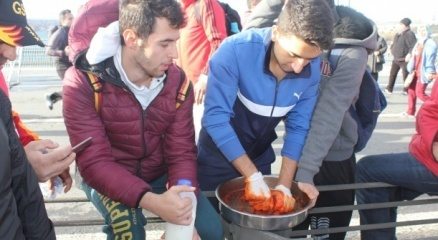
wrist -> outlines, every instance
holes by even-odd
[[[263,174],[262,176],[261,172],[257,171],[258,172],[255,172],[248,177],[247,179],[252,182],[257,181],[261,179],[263,179]]]
[[[286,195],[290,197],[292,196],[290,189],[291,188],[288,188],[285,186],[281,184],[277,185],[275,188],[275,190],[278,190],[282,192]]]
[[[158,195],[149,191],[150,192],[146,192],[142,197],[139,203],[139,206],[143,209],[147,210],[155,214],[156,214],[154,207],[156,206],[156,201],[158,197]]]

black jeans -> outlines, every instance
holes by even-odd
[[[320,171],[314,178],[315,185],[324,185],[347,184],[354,183],[355,179],[354,178],[356,162],[354,153],[350,158],[342,161],[323,161]],[[311,229],[318,229],[340,227],[345,227],[349,226],[352,214],[352,211],[347,211],[343,212],[339,212],[315,214],[309,214],[305,221],[292,229],[295,230],[307,230],[310,224]],[[354,205],[354,190],[342,190],[340,191],[332,191],[320,192],[315,207],[326,207],[346,205]],[[311,236],[315,239],[328,239],[333,240],[344,239],[346,235],[345,231],[340,233],[335,233],[315,236]]]
[[[407,62],[403,61],[392,61],[388,83],[388,84],[386,88],[389,92],[393,92],[394,85],[399,71],[400,69],[402,70],[403,82],[404,82],[408,74],[407,67]]]

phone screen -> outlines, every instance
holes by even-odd
[[[72,151],[76,153],[78,153],[85,149],[86,147],[90,146],[92,141],[92,137],[89,137],[79,143],[73,147],[72,146]]]

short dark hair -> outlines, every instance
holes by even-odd
[[[327,2],[328,1],[316,0],[288,0],[286,5],[284,7],[279,16],[277,24],[279,30],[282,34],[289,35],[294,35],[302,39],[306,42],[317,46],[323,49],[329,49],[333,43],[333,34],[332,32],[334,24],[334,20],[332,10]]]
[[[174,0],[122,0],[120,5],[119,18],[119,25],[121,34],[125,29],[133,29],[137,33],[139,37],[146,39],[153,31],[156,22],[156,18],[166,18],[169,22],[171,27],[178,29],[183,27],[185,23],[183,12],[179,3]]]
[[[71,10],[67,9],[63,10],[59,13],[59,19],[60,23],[62,22],[67,14],[71,14]]]
[[[336,9],[338,14],[340,18],[338,22],[335,26],[333,32],[335,38],[342,38],[357,39],[362,40],[370,36],[373,32],[373,23],[365,16],[361,13],[349,7],[343,6],[337,6]]]
[[[402,24],[406,26],[407,27],[409,27],[412,21],[408,18],[404,18],[399,22]]]

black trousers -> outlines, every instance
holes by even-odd
[[[399,71],[400,69],[402,70],[403,82],[404,82],[408,74],[407,67],[407,62],[403,61],[392,61],[388,83],[388,84],[386,88],[389,92],[393,92],[394,85]]]
[[[354,153],[350,158],[342,161],[323,161],[320,171],[314,178],[314,182],[316,186],[326,185],[347,184],[354,183],[355,179],[354,178],[356,162]],[[293,228],[293,230],[307,230],[309,226],[313,229],[319,229],[339,227],[345,227],[349,226],[352,214],[352,211],[346,211],[344,212],[325,213],[317,214],[309,214],[305,221],[299,225]],[[354,205],[354,190],[343,190],[341,191],[334,191],[320,192],[315,207],[326,207],[346,205]],[[315,239],[328,239],[333,240],[344,239],[346,234],[345,232],[341,233],[326,234],[319,236],[311,236]]]

